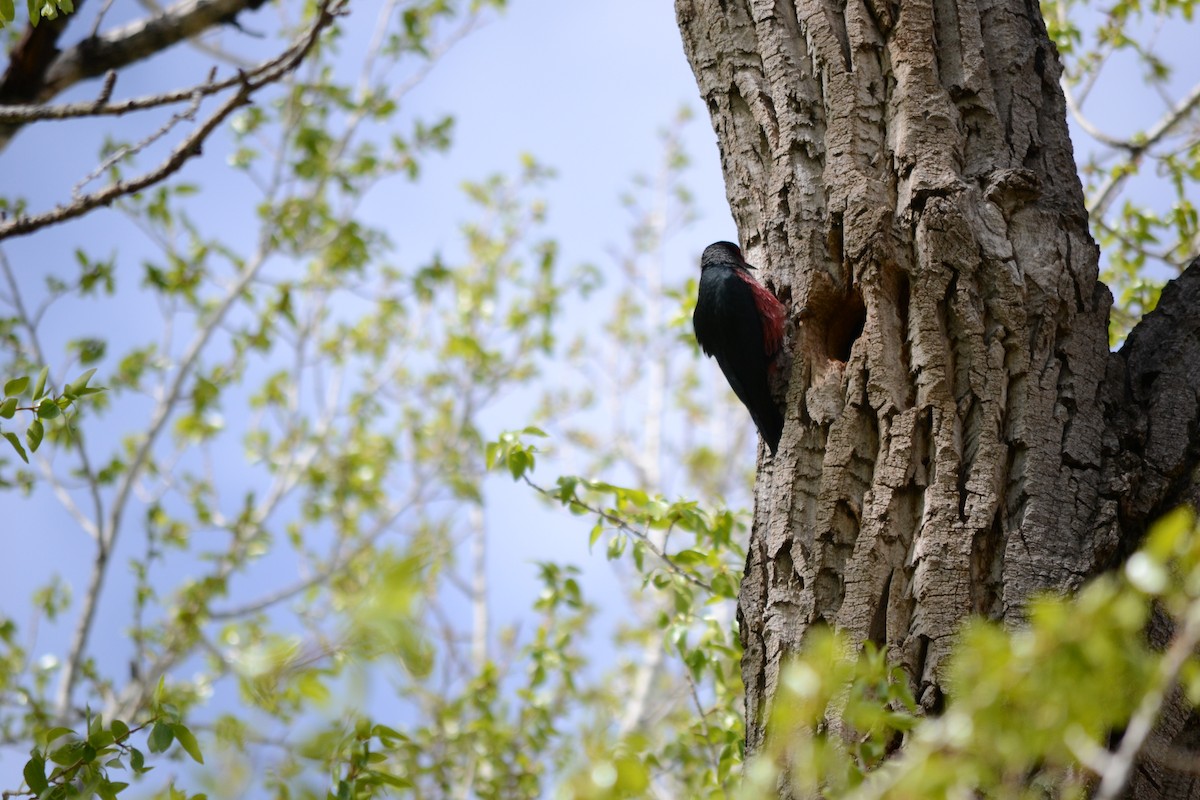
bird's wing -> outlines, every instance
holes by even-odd
[[[787,313],[784,305],[767,289],[760,284],[748,273],[743,270],[736,270],[735,274],[750,287],[755,305],[762,323],[763,344],[765,354],[769,360],[782,348]]]

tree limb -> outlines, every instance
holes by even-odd
[[[240,81],[240,88],[187,136],[166,159],[154,168],[131,179],[114,182],[99,190],[78,197],[69,204],[57,206],[50,211],[30,216],[21,216],[0,225],[0,240],[30,233],[41,228],[80,216],[100,206],[107,205],[119,198],[157,184],[177,171],[190,159],[200,154],[203,143],[216,127],[235,110],[248,102],[253,93],[295,69],[315,44],[321,32],[345,6],[345,2],[324,4],[313,24],[297,43],[286,51],[287,55],[274,66],[252,78],[246,77]]]
[[[28,31],[13,53],[9,68],[0,84],[0,104],[45,101],[78,82],[128,65],[162,51],[184,39],[195,36],[246,9],[257,9],[264,0],[182,0],[159,14],[136,21],[99,35],[92,35],[64,51],[56,49],[57,40],[71,16],[42,23]],[[47,34],[38,33],[48,24]]]
[[[1118,168],[1109,171],[1109,176],[1101,188],[1087,204],[1088,215],[1095,218],[1103,217],[1119,189],[1136,171],[1136,167],[1144,155],[1164,138],[1172,132],[1200,106],[1200,83],[1197,83],[1186,95],[1164,114],[1156,124],[1137,142],[1129,142],[1125,147],[1129,153],[1126,163],[1127,168]]]
[[[46,71],[60,51],[57,46],[58,40],[70,22],[76,18],[84,0],[76,3],[76,13],[61,15],[52,20],[42,20],[37,26],[29,25],[19,41],[9,53],[9,63],[0,81],[0,104],[25,103],[35,99]]]

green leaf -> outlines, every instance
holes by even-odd
[[[59,738],[75,733],[72,729],[59,726],[43,731],[39,731],[36,736],[36,740],[43,748],[47,747]]]
[[[39,373],[35,383],[35,387],[32,396],[35,399],[41,397],[44,391],[48,376],[48,367],[43,367]]]
[[[157,722],[154,726],[148,739],[148,747],[151,753],[161,753],[167,750],[175,738],[171,726],[161,722]]]
[[[515,450],[509,455],[508,462],[509,470],[514,480],[519,480],[525,472],[529,465],[530,458],[525,450]]]
[[[56,402],[51,398],[47,397],[40,402],[37,409],[37,414],[40,419],[54,419],[60,415],[61,410]]]
[[[183,725],[178,723],[174,723],[169,726],[175,738],[192,759],[200,764],[204,763],[203,756],[199,747],[197,740],[189,729]]]
[[[29,458],[24,448],[15,433],[10,432],[3,432],[3,436],[7,439],[25,463],[29,464]]]
[[[49,755],[50,760],[57,764],[64,766],[69,766],[82,758],[89,759],[85,758],[87,747],[86,743],[82,741],[76,740],[68,743],[50,752]]]
[[[383,784],[402,789],[413,788],[415,784],[411,780],[383,772],[375,771],[371,771],[369,774],[379,779]]]
[[[27,376],[9,380],[5,383],[4,390],[4,394],[9,397],[18,396],[26,390],[29,384],[29,379]]]
[[[691,565],[704,562],[707,557],[705,554],[695,550],[684,550],[671,555],[671,560],[679,565]]]
[[[0,406],[0,417],[7,419],[11,419],[15,414],[19,400],[15,397],[7,397]]]
[[[43,439],[44,433],[44,428],[43,423],[39,420],[35,419],[26,430],[26,440],[31,452],[36,452]]]
[[[25,781],[31,791],[38,795],[42,794],[49,787],[45,774],[45,760],[35,749],[30,759],[25,765],[23,773]]]
[[[97,793],[101,793],[105,800],[114,800],[120,792],[127,788],[129,784],[125,782],[103,782],[97,788]]]

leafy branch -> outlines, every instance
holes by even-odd
[[[12,419],[18,411],[26,411],[36,415],[25,431],[25,440],[30,452],[36,452],[43,441],[45,430],[44,421],[51,421],[61,416],[67,419],[69,428],[69,410],[80,398],[105,391],[101,388],[87,386],[96,371],[93,367],[70,383],[65,384],[59,394],[45,393],[49,367],[44,367],[33,381],[27,376],[10,379],[4,385],[4,398],[0,405],[0,419]],[[29,464],[29,456],[19,437],[11,431],[0,431],[25,463]],[[20,405],[21,397],[31,397],[30,405]]]
[[[594,514],[598,519],[590,534],[590,544],[594,545],[608,528],[619,532],[609,542],[607,557],[614,559],[623,554],[629,537],[634,540],[632,555],[638,570],[644,572],[644,555],[648,552],[664,565],[668,572],[712,595],[730,598],[737,597],[737,576],[723,557],[735,548],[730,537],[732,518],[728,511],[710,516],[693,501],[670,502],[641,490],[573,476],[559,477],[555,488],[547,488],[536,483],[528,475],[535,463],[536,447],[522,443],[520,435],[547,436],[537,428],[527,427],[519,433],[503,433],[498,440],[487,445],[486,462],[488,469],[505,466],[515,480],[521,480],[544,497],[556,501],[573,514]],[[648,532],[655,529],[669,532],[679,529],[697,534],[697,547],[670,552],[652,539]],[[604,508],[581,492],[597,497],[610,496],[612,505]],[[650,573],[645,577],[663,589],[666,582]],[[713,573],[708,577],[695,568],[704,565]],[[710,550],[697,549],[707,543],[715,546]]]
[[[149,719],[132,727],[120,719],[114,719],[105,727],[103,715],[87,713],[84,734],[67,727],[57,726],[36,732],[36,745],[22,771],[27,790],[7,790],[2,793],[3,800],[13,797],[32,796],[45,800],[60,800],[73,796],[87,797],[96,796],[104,800],[113,800],[130,784],[109,779],[109,769],[129,769],[135,775],[143,775],[154,769],[145,765],[145,753],[130,742],[134,735],[148,730],[145,748],[152,754],[164,753],[175,743],[197,763],[204,764],[203,755],[193,732],[182,722],[179,710],[166,699],[165,683],[160,680],[155,696],[155,711]]]

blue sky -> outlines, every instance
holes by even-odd
[[[544,192],[550,206],[546,233],[560,242],[563,267],[587,262],[610,267],[609,251],[626,244],[630,217],[618,202],[635,173],[652,173],[660,156],[658,134],[685,104],[699,111],[693,77],[683,55],[670,4],[630,0],[599,3],[517,0],[503,17],[490,22],[456,47],[409,97],[403,116],[432,120],[448,112],[456,117],[454,145],[447,155],[429,159],[419,186],[380,189],[363,205],[364,216],[388,229],[402,258],[455,249],[459,224],[469,214],[459,185],[498,171],[516,172],[522,153],[530,153],[559,174]],[[527,612],[537,592],[533,560],[550,559],[589,563],[584,589],[592,596],[619,596],[620,590],[599,549],[591,556],[585,539],[590,523],[543,507],[526,489],[499,479],[491,483],[492,574],[495,622],[503,625]],[[44,490],[27,500],[10,491],[0,496],[9,555],[0,571],[0,606],[22,626],[30,617],[29,594],[47,579],[46,552],[54,553],[53,571],[74,587],[74,603],[59,626],[43,626],[32,656],[61,651],[75,621],[93,546]],[[0,157],[7,192],[20,192],[35,209],[48,207],[67,195],[78,178],[92,169],[104,134],[137,140],[165,117],[151,114],[141,118],[44,124],[26,129]],[[135,275],[152,248],[122,214],[102,209],[85,219],[4,244],[6,254],[34,298],[43,273],[71,274],[75,247],[116,256],[124,274]],[[737,236],[725,205],[714,135],[705,117],[698,115],[683,134],[694,164],[688,177],[701,219],[670,246],[676,276],[691,274],[704,244]],[[77,305],[50,312],[44,341],[54,358],[68,339],[91,333],[109,336],[113,353],[137,341],[159,322],[133,287],[81,315]],[[240,205],[245,179],[223,164],[227,143],[215,139],[177,178],[202,184],[211,195],[205,219],[222,227],[232,241],[249,240],[252,216]],[[92,641],[121,642],[128,619],[129,575],[124,563],[140,546],[135,514],[117,555]],[[147,67],[121,74],[116,97],[132,96],[187,82],[204,73],[207,57],[180,47]],[[348,22],[347,51],[362,45],[375,11],[362,4]],[[20,766],[19,754],[0,755],[0,785],[8,789]],[[99,658],[119,676],[125,656],[118,646]],[[62,100],[89,98],[98,90],[94,82],[74,88]],[[129,4],[116,3],[108,24],[137,14]],[[120,415],[134,421],[145,414],[134,398]],[[168,572],[178,579],[188,575],[187,563],[173,563]],[[579,313],[582,327],[604,323]],[[609,608],[606,621],[613,623],[621,611]],[[245,14],[242,23],[253,30],[255,18]]]

